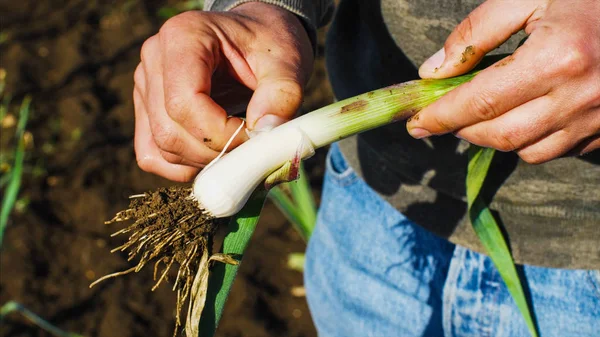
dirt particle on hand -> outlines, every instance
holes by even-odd
[[[476,48],[472,45],[468,45],[470,46],[467,46],[461,55],[460,63],[462,64],[467,62],[470,58],[476,54],[475,49]]]
[[[501,67],[505,66],[509,64],[513,61],[514,61],[514,57],[513,55],[509,55],[509,56],[499,61],[494,67]]]
[[[409,123],[414,120],[414,121],[418,121],[420,117],[419,118],[419,114],[418,112],[416,113],[410,117],[408,118],[407,123]],[[411,110],[410,113],[416,112],[415,111],[415,110]]]

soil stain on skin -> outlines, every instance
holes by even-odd
[[[341,108],[340,112],[341,114],[349,112],[359,112],[365,110],[369,103],[365,100],[359,100],[352,103],[346,105]]]
[[[475,49],[476,48],[472,45],[468,45],[470,46],[467,46],[461,55],[460,64],[463,64],[467,62],[470,58],[476,54]]]
[[[514,57],[513,55],[510,55],[505,58],[501,60],[497,63],[496,63],[495,67],[503,67],[513,62],[515,58]]]
[[[405,116],[407,115],[411,116],[407,119],[407,123],[409,123],[414,120],[414,121],[418,121],[420,117],[418,111],[419,113],[420,109],[414,109],[407,112],[403,112],[404,117]]]

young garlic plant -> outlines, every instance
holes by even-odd
[[[459,77],[440,80],[417,80],[377,90],[338,102],[305,115],[252,138],[201,172],[195,180],[192,190],[192,196],[209,215],[218,218],[238,214],[253,192],[263,181],[267,190],[276,183],[297,179],[300,161],[313,154],[315,149],[360,132],[366,131],[393,122],[409,118],[451,90],[473,78],[477,72]],[[539,336],[509,249],[499,227],[490,211],[478,195],[495,150],[472,147],[469,152],[469,164],[466,185],[468,193],[469,214],[474,230],[502,276],[533,337]],[[238,266],[227,266],[231,272],[218,291],[222,299],[226,298]],[[236,245],[245,247],[251,235],[250,231],[245,235],[231,234],[230,241],[237,241]],[[213,334],[224,300],[214,306],[216,314],[213,324],[208,326],[207,331]]]
[[[209,215],[218,218],[231,216],[239,212],[258,185],[264,182],[267,189],[278,183],[297,179],[299,161],[312,155],[314,150],[355,134],[397,121],[407,119],[451,90],[473,78],[475,74],[470,74],[459,77],[441,80],[417,80],[376,90],[341,101],[314,111],[288,122],[269,131],[256,135],[200,172],[193,183],[192,196]]]
[[[133,223],[115,233],[129,235],[127,242],[112,251],[127,252],[128,260],[138,260],[136,267],[104,276],[92,284],[114,277],[137,272],[150,263],[154,264],[155,289],[171,275],[172,266],[176,266],[173,289],[177,294],[176,325],[174,335],[183,325],[181,314],[185,300],[190,299],[184,331],[188,337],[211,336],[216,328],[240,261],[257,222],[268,189],[279,183],[294,180],[298,177],[300,161],[314,154],[315,149],[358,133],[410,117],[448,92],[473,78],[475,73],[459,77],[440,80],[417,80],[376,90],[341,101],[309,113],[268,131],[258,133],[232,151],[209,164],[196,178],[192,188],[173,187],[132,196],[129,208],[118,213],[108,224],[128,221]],[[212,254],[212,241],[218,224],[231,216],[229,233],[225,238],[220,253]],[[209,282],[209,261],[225,262],[212,267],[212,277],[221,279]],[[203,314],[205,308],[212,314]]]

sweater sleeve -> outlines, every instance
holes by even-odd
[[[204,10],[209,11],[227,11],[242,4],[255,1],[275,5],[283,8],[297,15],[301,20],[307,32],[313,47],[313,51],[315,51],[316,41],[316,30],[320,27],[328,23],[332,16],[334,7],[333,0],[207,0],[204,4]]]

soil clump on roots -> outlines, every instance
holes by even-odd
[[[211,251],[210,247],[217,228],[220,221],[206,213],[191,196],[191,188],[171,187],[169,188],[160,188],[152,192],[130,196],[131,201],[128,209],[118,212],[115,217],[105,224],[111,224],[116,222],[133,221],[130,225],[116,232],[112,236],[124,234],[129,234],[128,240],[122,245],[110,251],[128,251],[128,261],[139,259],[138,263],[132,268],[104,276],[90,285],[90,287],[106,279],[140,271],[143,267],[150,263],[154,263],[154,282],[153,291],[163,282],[168,281],[169,274],[176,275],[172,290],[177,292],[176,321],[175,333],[181,325],[181,310],[192,289],[194,279],[200,268],[207,268],[201,265],[201,260],[203,256]],[[175,269],[171,268],[175,264]]]

